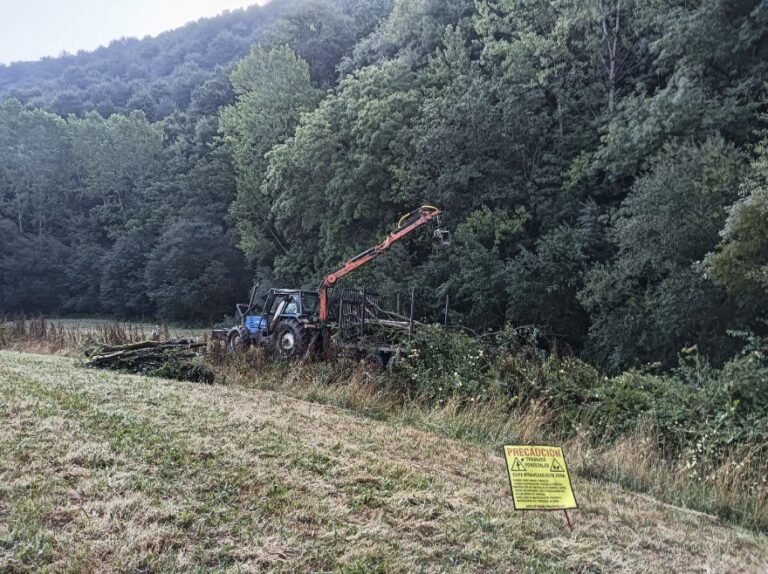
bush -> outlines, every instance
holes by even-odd
[[[407,392],[436,403],[444,402],[448,398],[458,397],[472,401],[487,399],[498,385],[498,380],[494,379],[494,367],[488,359],[484,345],[476,338],[461,332],[451,332],[436,326],[425,326],[417,329],[412,339],[405,344],[405,352],[400,364],[401,369],[407,380]]]
[[[593,443],[617,441],[643,426],[652,428],[662,453],[671,459],[681,458],[703,476],[740,453],[768,454],[768,403],[768,363],[765,343],[755,342],[741,355],[718,370],[701,358],[693,347],[680,356],[678,368],[664,374],[655,374],[651,370],[632,370],[610,378],[603,376],[593,367],[576,358],[543,352],[530,341],[520,341],[511,328],[497,335],[494,345],[461,332],[451,332],[434,325],[418,329],[406,346],[405,358],[401,361],[399,377],[408,395],[435,404],[458,400],[462,403],[494,401],[510,409],[543,408],[548,414],[549,431],[566,439],[586,430]]]

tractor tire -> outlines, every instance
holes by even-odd
[[[246,332],[242,329],[232,329],[227,338],[227,351],[231,353],[235,353],[243,351],[247,349],[249,345],[249,340]]]
[[[290,359],[301,359],[305,354],[309,346],[310,336],[306,328],[297,319],[284,319],[279,324],[275,332],[274,346],[277,352],[280,356]]]

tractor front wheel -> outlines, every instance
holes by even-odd
[[[247,331],[240,328],[235,328],[229,334],[227,340],[227,348],[230,353],[235,353],[247,349],[250,343]]]
[[[298,321],[294,319],[286,319],[279,324],[275,334],[275,346],[278,353],[285,358],[296,359],[303,357],[308,347],[310,338],[306,328]]]
[[[364,358],[363,363],[368,370],[375,372],[380,372],[384,371],[387,361],[388,357],[384,354],[380,352],[375,352],[369,354]]]

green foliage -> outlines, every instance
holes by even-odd
[[[310,82],[309,66],[288,47],[278,47],[268,51],[256,46],[249,56],[242,61],[232,73],[231,79],[237,99],[237,104],[222,109],[221,126],[225,143],[233,158],[238,178],[238,194],[232,208],[238,220],[242,247],[248,257],[260,263],[271,263],[275,255],[285,244],[271,223],[270,210],[275,196],[262,191],[262,183],[266,176],[268,164],[265,156],[270,149],[290,137],[302,113],[310,110],[318,97]]]
[[[661,376],[638,372],[628,372],[607,381],[601,392],[601,398],[589,420],[598,436],[617,437],[639,424],[650,424],[658,435],[662,448],[672,456],[683,456],[686,464],[692,475],[701,479],[724,462],[747,455],[758,458],[765,455],[765,437],[768,430],[768,410],[760,398],[768,389],[768,362],[751,353],[734,358],[721,369],[714,369],[691,350],[681,358],[682,364],[669,375]]]
[[[508,327],[496,334],[495,343],[433,326],[418,328],[394,377],[415,398],[438,404],[459,400],[464,404],[489,401],[525,411],[531,409],[544,413],[550,430],[564,437],[579,435],[601,444],[627,437],[640,428],[649,428],[657,438],[662,452],[671,459],[680,457],[693,476],[702,479],[726,461],[747,455],[758,458],[767,454],[765,439],[768,434],[768,409],[763,398],[768,392],[768,357],[764,340],[755,340],[750,349],[729,361],[720,369],[714,368],[692,348],[679,357],[679,365],[666,375],[634,370],[612,377],[603,376],[593,367],[576,358],[541,351],[517,331]]]
[[[288,45],[305,61],[310,63],[311,76],[314,84],[324,88],[335,84],[336,67],[344,54],[351,48],[355,40],[355,24],[353,18],[343,13],[338,7],[321,0],[304,0],[303,2],[288,9],[278,23],[275,30],[270,36],[270,42],[276,46]]]
[[[426,326],[416,330],[415,336],[408,344],[399,364],[408,382],[407,390],[435,402],[442,402],[456,395],[470,401],[479,401],[487,399],[492,390],[493,383],[489,379],[489,365],[484,345],[476,338],[460,332],[453,333],[434,326]]]
[[[54,115],[38,110],[27,110],[15,99],[0,103],[0,185],[2,189],[0,196],[0,213],[15,224],[19,233],[32,232],[40,235],[55,229],[61,230],[61,223],[56,220],[55,214],[64,207],[67,198],[63,192],[69,188],[69,179],[72,175],[71,146],[64,121]]]
[[[425,63],[434,49],[440,45],[446,27],[467,19],[471,15],[473,2],[469,0],[456,0],[449,2],[442,0],[393,0],[389,15],[374,32],[356,44],[351,54],[342,62],[341,67],[344,72],[350,72],[374,63],[382,63],[388,58],[400,57],[415,66]]]
[[[717,251],[708,258],[708,268],[716,282],[738,298],[754,304],[766,312],[765,304],[761,304],[768,293],[768,216],[768,142],[763,142],[757,148],[756,158],[751,166],[750,173],[741,188],[741,198],[731,207]]]
[[[205,320],[211,323],[228,312],[232,301],[237,299],[247,288],[248,276],[244,258],[221,228],[213,224],[201,220],[192,221],[180,220],[168,229],[160,238],[148,256],[144,278],[148,297],[155,306],[160,317],[186,321]]]
[[[563,342],[577,347],[589,328],[589,316],[578,301],[578,292],[583,286],[585,276],[599,251],[604,235],[603,226],[599,219],[599,207],[590,201],[581,209],[581,213],[575,224],[564,224],[539,238],[533,249],[523,248],[509,265],[507,289],[508,299],[507,319],[512,319],[519,325],[545,325]]]
[[[492,211],[487,205],[469,214],[464,222],[459,225],[453,237],[451,250],[434,253],[423,271],[430,282],[438,285],[437,292],[441,299],[448,294],[455,310],[452,320],[472,329],[481,329],[500,326],[505,322],[508,283],[510,279],[505,258],[521,235],[525,224],[531,218],[522,208],[511,214],[503,210]]]
[[[95,203],[89,211],[92,222],[105,232],[113,237],[119,234],[144,199],[144,191],[159,174],[163,135],[162,126],[150,124],[142,112],[134,112],[127,116],[114,115],[105,120],[93,111],[81,120],[71,119],[69,123],[75,160],[82,177],[82,197]]]
[[[99,295],[102,308],[112,315],[119,317],[148,317],[153,315],[155,310],[147,294],[144,282],[144,276],[147,258],[152,246],[151,237],[144,233],[136,231],[122,235],[117,240],[100,262],[101,271],[101,279]]]
[[[696,141],[723,134],[731,141],[741,143],[750,138],[762,82],[766,47],[765,9],[758,0],[739,1],[716,0],[683,5],[672,1],[637,9],[636,24],[645,36],[638,45],[644,48],[646,61],[640,69],[640,73],[630,85],[633,89],[618,103],[616,113],[606,128],[601,148],[596,153],[597,161],[611,179],[619,180],[637,173],[647,158],[653,155],[671,139],[684,136]]]
[[[609,233],[616,245],[617,255],[608,263],[595,266],[589,273],[585,287],[579,296],[593,319],[590,334],[591,353],[613,368],[620,368],[638,362],[660,360],[669,365],[674,359],[676,352],[684,346],[697,345],[721,361],[731,348],[726,332],[727,326],[739,320],[722,292],[698,271],[698,264],[717,243],[718,234],[725,221],[726,209],[736,198],[739,177],[743,165],[741,155],[720,139],[706,141],[701,147],[688,144],[669,144],[650,164],[650,171],[636,181],[632,191],[613,218]]]
[[[93,244],[83,241],[74,245],[66,260],[67,264],[64,270],[65,287],[67,292],[59,295],[63,309],[67,312],[78,315],[87,315],[101,310],[99,302],[102,273],[100,263],[105,259],[106,253],[105,249],[97,244]]]
[[[0,307],[7,312],[15,312],[28,311],[32,313],[49,313],[57,309],[62,295],[62,286],[50,278],[63,276],[65,262],[69,253],[67,247],[53,237],[34,235],[28,236],[7,230],[4,234],[8,240],[0,248]]]

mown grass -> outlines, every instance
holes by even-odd
[[[594,425],[588,424],[565,433],[552,432],[561,425],[562,413],[543,402],[524,398],[526,393],[515,395],[512,407],[508,396],[489,397],[473,403],[458,395],[437,403],[428,396],[410,393],[398,384],[398,376],[382,376],[367,372],[355,363],[285,364],[269,360],[259,351],[233,357],[214,352],[210,355],[221,381],[233,386],[274,391],[313,402],[343,407],[352,413],[397,425],[406,425],[480,446],[495,452],[503,442],[557,442],[565,447],[575,470],[585,477],[612,482],[637,492],[649,494],[665,502],[710,514],[734,524],[760,530],[768,528],[768,477],[754,469],[767,468],[765,444],[753,451],[739,446],[735,455],[704,475],[689,467],[684,458],[669,455],[659,448],[667,440],[656,431],[650,421],[638,420],[634,426],[624,425],[618,438],[602,441],[596,438]],[[62,326],[47,327],[47,321],[39,320],[6,323],[5,344],[13,348],[73,355],[85,344],[92,344],[94,337],[119,343],[146,338],[146,333],[139,326],[101,323],[95,334],[90,325],[74,324],[68,326],[62,338]],[[547,386],[552,367],[569,374],[568,365],[540,365],[535,361],[510,355],[509,359],[519,359],[515,377]]]
[[[652,427],[641,420],[617,439],[602,441],[593,436],[594,429],[587,425],[573,432],[554,433],[561,415],[541,402],[533,402],[510,408],[509,401],[492,399],[470,403],[458,396],[438,404],[418,398],[409,399],[386,377],[367,372],[355,363],[282,364],[267,360],[258,351],[217,360],[220,380],[226,384],[283,393],[301,399],[345,408],[357,414],[399,425],[407,425],[447,437],[468,442],[492,451],[507,443],[550,443],[554,441],[564,446],[572,466],[583,476],[615,483],[640,493],[648,494],[668,503],[713,515],[737,525],[764,531],[768,530],[768,480],[764,472],[762,483],[755,468],[768,468],[763,448],[750,457],[743,449],[734,449],[736,455],[722,462],[706,477],[695,474],[682,457],[667,458],[659,446],[663,441]]]
[[[347,410],[238,386],[205,386],[83,369],[73,359],[2,351],[0,361],[0,572],[366,572],[707,572],[761,572],[768,566],[768,540],[763,535],[726,526],[712,517],[669,506],[584,476],[577,452],[569,452],[580,510],[574,513],[575,533],[569,533],[559,513],[529,514],[524,522],[511,509],[508,483],[498,451],[413,428],[418,409],[400,408],[401,415],[380,422]],[[389,400],[359,373],[360,381],[345,394],[348,403],[377,413],[376,401]],[[432,419],[436,429],[448,435],[448,414]],[[285,389],[310,393],[310,388],[287,381]]]

